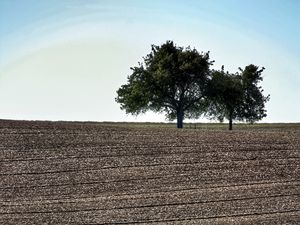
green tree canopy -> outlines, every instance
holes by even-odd
[[[261,75],[264,69],[251,64],[247,66],[243,69],[239,68],[239,72],[235,74],[232,74],[225,72],[223,66],[221,71],[212,71],[212,78],[209,83],[208,90],[209,95],[208,102],[209,108],[208,106],[207,114],[212,118],[216,118],[221,121],[225,119],[229,119],[229,128],[231,131],[233,120],[244,121],[252,123],[261,119],[266,116],[265,104],[269,99],[269,95],[265,97],[261,86],[258,86],[263,79]]]
[[[177,118],[177,128],[183,128],[183,118],[196,118],[204,112],[204,101],[209,80],[210,74],[210,66],[213,62],[209,58],[209,52],[205,53],[199,53],[196,49],[177,47],[172,41],[168,41],[160,46],[152,45],[151,51],[138,66],[131,68],[132,73],[128,78],[127,84],[121,86],[117,91],[117,96],[116,101],[121,104],[121,109],[125,109],[126,113],[136,114],[143,113],[149,110],[156,112],[164,112],[169,120],[173,120]]]

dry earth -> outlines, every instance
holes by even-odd
[[[195,224],[208,225],[228,225],[245,224],[249,225],[300,224],[300,129],[279,129],[226,131],[218,130],[179,130],[167,128],[138,128],[91,123],[43,122],[0,121],[0,224],[113,224],[190,225]]]

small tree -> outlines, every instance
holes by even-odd
[[[242,97],[243,93],[242,88],[240,77],[226,72],[225,74],[223,67],[221,71],[213,71],[208,90],[209,90],[209,95],[208,104],[209,106],[208,113],[212,118],[216,118],[222,122],[226,118],[229,122],[229,130],[232,130],[232,125],[233,119],[240,118],[240,108],[239,108],[242,104]]]
[[[168,41],[160,46],[152,45],[152,50],[137,67],[131,68],[132,73],[128,78],[128,83],[120,87],[117,91],[117,96],[116,101],[121,104],[121,109],[125,109],[126,113],[136,114],[143,113],[149,110],[156,112],[165,112],[167,119],[172,120],[177,119],[177,127],[182,129],[184,118],[196,118],[202,114],[204,109],[203,103],[207,86],[209,80],[210,72],[209,66],[213,64],[209,59],[209,52],[200,54],[196,49],[177,47],[172,41]]]
[[[264,67],[260,68],[252,64],[247,66],[243,69],[239,68],[242,82],[243,90],[243,103],[241,107],[242,117],[248,122],[253,123],[267,116],[265,108],[265,103],[270,100],[270,95],[264,96],[262,87],[258,85],[263,79],[261,75],[265,68]]]
[[[262,95],[263,89],[258,85],[262,78],[261,74],[265,68],[260,69],[254,65],[248,65],[244,70],[240,68],[240,73],[232,74],[225,72],[223,66],[221,71],[212,71],[212,78],[209,83],[208,92],[209,90],[208,108],[207,112],[210,117],[223,121],[225,117],[229,122],[229,130],[232,130],[232,126],[233,120],[245,121],[252,123],[261,119],[266,116],[265,103],[269,100],[269,96],[266,97]]]

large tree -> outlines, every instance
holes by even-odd
[[[261,119],[266,116],[265,104],[269,99],[269,95],[264,97],[262,88],[258,83],[263,80],[261,75],[264,69],[251,64],[247,66],[243,69],[239,68],[239,72],[235,74],[232,74],[225,72],[223,66],[220,71],[212,71],[212,78],[209,83],[208,92],[209,90],[208,106],[209,106],[207,111],[208,115],[221,121],[225,119],[229,120],[229,130],[232,130],[232,126],[233,120],[244,121],[252,123]]]
[[[149,110],[156,112],[164,112],[168,120],[173,120],[177,118],[177,127],[182,129],[184,118],[196,118],[202,114],[204,109],[203,105],[210,74],[210,66],[213,62],[209,58],[209,52],[205,53],[200,53],[195,49],[179,47],[175,45],[172,41],[168,41],[160,46],[153,45],[150,54],[143,58],[143,62],[141,62],[135,67],[131,68],[132,73],[128,78],[127,84],[121,86],[117,91],[117,96],[116,101],[121,104],[121,109],[125,109],[126,113],[137,114],[145,112]]]

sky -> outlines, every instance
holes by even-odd
[[[121,85],[126,83],[131,67],[136,66],[151,50],[151,44],[160,45],[171,39],[179,46],[196,48],[200,52],[210,51],[210,58],[215,61],[213,68],[220,69],[223,64],[226,70],[233,72],[250,64],[265,67],[262,85],[265,95],[270,94],[270,100],[266,105],[268,116],[260,122],[300,122],[300,13],[300,0],[254,0],[250,1],[236,0],[216,0],[212,1],[200,0],[85,0],[0,0],[0,119],[95,121],[127,121],[166,122],[164,115],[151,113],[135,116],[127,115],[115,101],[116,91]],[[206,118],[199,118],[196,122],[206,122]]]

